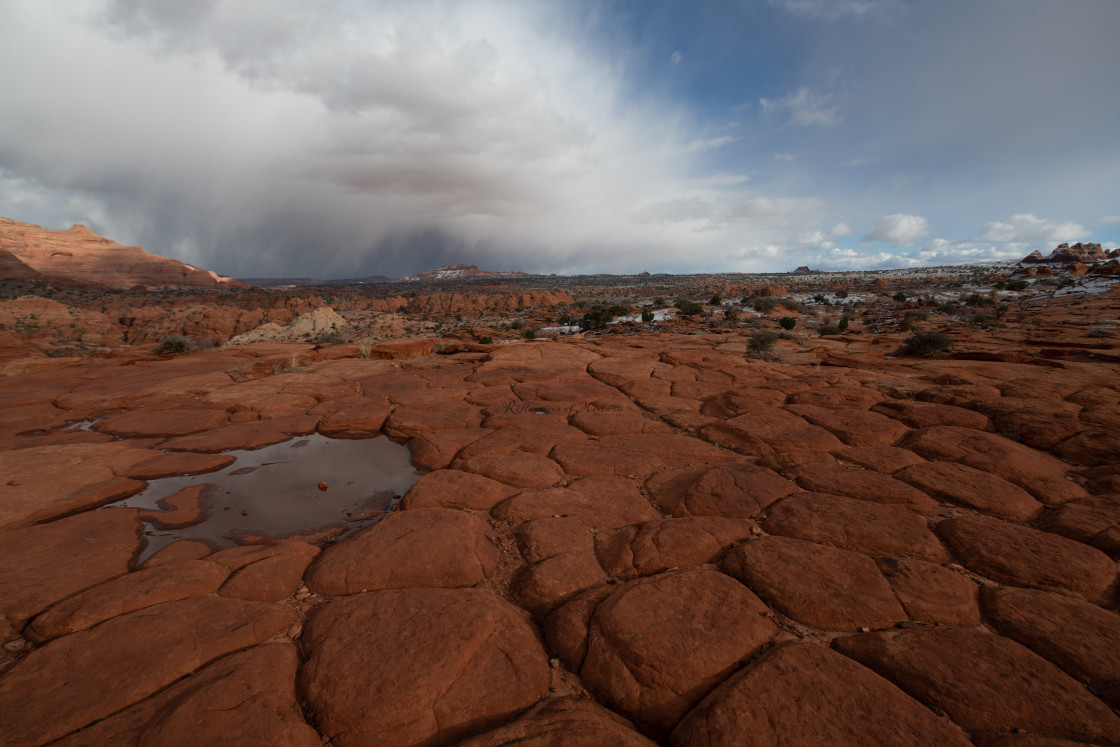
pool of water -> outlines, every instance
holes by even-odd
[[[237,460],[225,469],[207,474],[151,480],[146,490],[114,505],[144,509],[153,512],[146,522],[145,541],[138,563],[174,541],[182,539],[200,540],[216,548],[233,546],[249,539],[285,537],[335,528],[341,537],[368,525],[393,508],[421,474],[411,465],[409,448],[383,437],[358,440],[331,439],[315,434],[260,449],[227,452]],[[196,498],[200,509],[199,517],[184,527],[176,520],[175,505],[192,503]]]

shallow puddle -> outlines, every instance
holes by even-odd
[[[200,540],[217,548],[232,546],[253,538],[270,538],[301,534],[332,528],[341,529],[341,537],[368,525],[391,509],[420,476],[411,463],[409,449],[384,437],[358,440],[331,439],[315,434],[256,450],[228,451],[237,460],[225,469],[207,474],[152,480],[145,491],[114,505],[145,509],[151,517],[146,519],[145,544],[137,563],[178,539]],[[189,517],[196,500],[201,511],[197,518]]]

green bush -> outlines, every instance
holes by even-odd
[[[152,351],[156,355],[176,355],[189,353],[195,350],[196,346],[195,342],[189,337],[182,335],[166,336],[160,340],[160,344]]]
[[[716,293],[711,298],[708,303],[709,305],[718,306],[722,304],[722,298],[720,294]]]
[[[653,312],[645,309],[642,313],[641,318],[642,322],[647,323],[654,321],[655,316]]]
[[[612,322],[616,317],[627,315],[631,309],[622,305],[613,305],[609,307],[597,306],[592,308],[591,310],[584,314],[579,323],[581,329],[585,331],[604,326]]]
[[[782,317],[779,321],[780,326],[784,329],[788,331],[794,329],[797,324],[797,320],[792,317]]]
[[[840,299],[844,299],[849,296],[849,292],[843,289],[836,292],[835,296]]]
[[[739,311],[734,308],[727,308],[724,313],[725,318],[730,321],[734,321],[738,320],[739,316]]]
[[[1013,291],[1022,291],[1028,289],[1030,285],[1028,281],[1020,279],[1018,280],[1009,281],[1005,284],[1007,289]]]
[[[536,339],[536,332],[532,329],[524,329],[522,333],[522,337],[526,339]]]
[[[837,327],[841,333],[846,332],[849,327],[850,323],[850,317],[846,315],[840,319]]]
[[[953,348],[953,341],[948,335],[938,332],[916,332],[905,339],[904,352],[921,357],[932,357],[941,353],[950,352]]]
[[[907,332],[911,330],[915,321],[915,317],[908,315],[904,316],[899,325],[900,331]]]
[[[826,335],[837,335],[841,334],[841,330],[836,325],[832,324],[823,324],[818,330],[819,334],[823,336]]]
[[[489,336],[481,336],[478,340],[480,344],[489,345],[493,343],[493,338]]]
[[[897,302],[902,303],[906,302],[907,298],[906,294],[900,291],[893,294],[892,298]]]
[[[702,315],[704,311],[703,307],[698,303],[687,299],[678,299],[674,304],[682,316],[691,316]]]
[[[658,296],[653,299],[653,306],[659,308],[663,307],[667,305],[667,301],[664,297]]]

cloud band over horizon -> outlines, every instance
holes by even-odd
[[[540,273],[784,271],[804,263],[828,269],[917,265],[1008,258],[1063,241],[1092,240],[1114,246],[1120,234],[1113,195],[1120,193],[1120,150],[1101,120],[1117,106],[1104,67],[1120,61],[1114,45],[1093,47],[1093,29],[1120,17],[1115,6],[1090,0],[1063,15],[1033,0],[1034,20],[952,1],[936,10],[896,0],[700,2],[686,18],[673,3],[514,3],[491,0],[389,2],[264,0],[85,0],[78,2],[16,0],[0,8],[0,61],[7,97],[0,114],[0,215],[56,228],[84,222],[104,235],[228,275],[325,277],[402,276],[457,262]],[[945,37],[989,34],[993,25],[1002,31],[973,62],[980,71],[962,84],[956,69],[930,73]],[[1020,46],[1087,34],[1092,54],[1074,59],[1055,56],[1046,70],[1021,62]],[[840,41],[862,39],[870,64]],[[1033,111],[1038,85],[1047,92],[1049,109]],[[880,62],[896,61],[893,76]]]

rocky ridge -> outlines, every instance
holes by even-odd
[[[152,288],[185,287],[204,287],[238,285],[238,281],[174,260],[151,254],[136,246],[123,246],[109,239],[99,236],[85,226],[76,225],[65,231],[54,231],[0,217],[0,280],[17,281],[33,278],[115,289],[123,289],[141,286]]]

